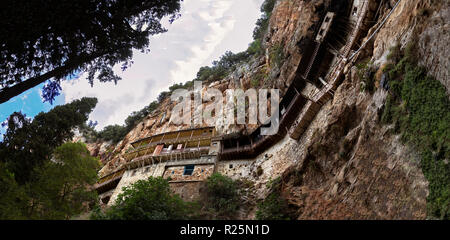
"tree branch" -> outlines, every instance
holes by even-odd
[[[97,58],[102,56],[107,53],[101,53],[103,54],[97,53],[99,54],[95,54],[85,57],[80,57],[70,61],[70,60],[63,66],[58,67],[42,75],[25,80],[10,87],[6,87],[0,90],[0,104],[4,103],[8,101],[12,98],[46,81],[47,80],[52,78],[56,76],[62,76],[85,63],[91,62]]]

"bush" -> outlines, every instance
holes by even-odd
[[[282,198],[280,196],[278,193],[271,193],[265,200],[258,204],[258,209],[256,213],[256,219],[259,220],[289,220],[289,218],[284,212],[287,207],[286,201]]]
[[[280,44],[275,44],[270,50],[270,65],[273,67],[279,67],[281,64],[284,58],[285,58],[282,45]]]
[[[0,162],[0,219],[3,220],[9,219],[8,220],[24,219],[22,212],[24,207],[20,203],[25,201],[26,197],[22,187],[18,185],[14,178],[14,174],[10,172],[2,162]]]
[[[183,201],[179,196],[172,193],[170,189],[168,181],[161,177],[155,178],[151,177],[147,180],[140,180],[130,186],[123,189],[123,193],[119,194],[118,198],[112,207],[104,212],[98,209],[91,215],[91,219],[96,220],[185,220],[195,218],[195,213],[197,206],[193,203]]]
[[[387,98],[382,117],[382,122],[394,124],[394,128],[396,132],[401,134],[401,138],[404,142],[413,145],[421,154],[421,167],[423,172],[429,183],[429,187],[430,193],[428,197],[428,214],[432,217],[444,219],[449,219],[450,215],[450,167],[448,163],[450,156],[450,102],[446,94],[445,89],[441,83],[432,77],[428,76],[424,68],[417,66],[415,60],[416,58],[413,45],[409,44],[404,53],[401,54],[402,59],[394,65],[390,66],[390,79],[389,83],[391,95]]]
[[[249,46],[247,50],[247,53],[250,55],[260,55],[264,54],[264,48],[263,50],[261,40],[257,39],[258,40],[254,40]]]
[[[207,188],[207,199],[206,204],[216,212],[218,218],[224,218],[231,217],[237,210],[239,206],[239,198],[238,187],[237,183],[230,178],[219,173],[215,173],[211,176],[210,176],[206,182]]]
[[[274,8],[276,1],[277,0],[265,0],[262,5],[260,11],[261,9],[262,14],[261,18],[257,19],[256,26],[253,33],[253,37],[256,41],[257,39],[261,40],[267,30],[269,24],[269,20],[272,12]]]
[[[110,126],[106,126],[103,130],[98,133],[98,137],[101,139],[108,141],[112,141],[115,143],[116,143],[122,140],[123,138],[127,133],[126,129],[124,126],[116,125],[108,125]]]

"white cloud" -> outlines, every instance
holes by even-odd
[[[212,60],[218,59],[227,49],[236,52],[245,50],[250,42],[255,22],[260,15],[259,8],[263,0],[244,1],[238,0],[197,0],[183,2],[181,12],[182,16],[171,25],[166,24],[168,32],[150,38],[150,54],[145,54],[135,51],[133,58],[134,64],[123,73],[118,66],[116,72],[124,79],[116,85],[112,83],[102,83],[96,82],[91,89],[84,74],[77,79],[63,82],[62,87],[66,102],[86,96],[97,97],[99,101],[90,118],[99,122],[98,129],[110,124],[123,124],[125,118],[133,111],[139,110],[155,99],[161,91],[166,90],[171,84],[192,80],[200,67],[206,65],[210,65]]]

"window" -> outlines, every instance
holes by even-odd
[[[196,166],[192,165],[187,165],[184,167],[184,171],[183,175],[192,175],[193,171],[194,171],[194,167]]]
[[[231,170],[233,168],[233,164],[230,164],[229,167]]]

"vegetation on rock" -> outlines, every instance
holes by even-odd
[[[240,198],[238,190],[238,185],[235,181],[228,177],[224,176],[219,173],[215,173],[207,179],[206,183],[207,187],[206,194],[206,203],[207,207],[211,209],[214,214],[216,218],[222,219],[226,219],[231,217],[235,214],[239,207]]]
[[[270,191],[269,195],[261,202],[257,205],[258,209],[256,213],[256,220],[290,220],[289,216],[287,212],[287,203],[285,199],[280,195],[281,190],[280,188],[281,180],[282,179],[278,178],[274,180],[268,182],[268,187]]]
[[[403,53],[398,47],[393,49],[389,58],[393,63],[387,66],[384,71],[388,76],[389,92],[381,119],[383,123],[393,124],[395,133],[401,134],[401,139],[406,143],[410,144],[420,151],[422,158],[420,163],[423,172],[429,183],[428,212],[431,217],[450,219],[450,166],[448,162],[450,158],[450,103],[444,87],[440,82],[427,74],[425,69],[417,65],[414,44],[409,44]]]
[[[195,218],[195,215],[197,207],[194,203],[185,202],[177,195],[171,192],[168,181],[161,177],[155,178],[151,177],[146,180],[140,180],[128,187],[124,188],[122,193],[118,197],[114,205],[112,206],[104,212],[98,209],[91,215],[91,219],[96,220],[185,220]]]

